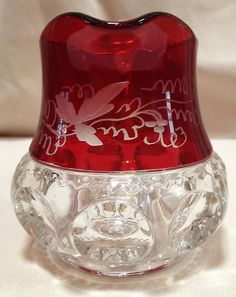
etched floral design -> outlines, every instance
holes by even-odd
[[[44,132],[40,137],[40,142],[45,149],[48,155],[55,154],[58,148],[64,145],[67,137],[76,136],[79,141],[85,142],[91,146],[103,146],[103,141],[97,135],[100,130],[104,136],[109,134],[112,137],[120,137],[127,142],[138,138],[140,128],[151,129],[154,133],[150,139],[148,134],[143,138],[143,142],[147,145],[151,145],[159,143],[164,147],[169,147],[178,148],[185,144],[187,140],[187,135],[181,126],[173,128],[168,142],[168,140],[163,137],[167,127],[170,122],[163,118],[162,114],[159,110],[165,108],[169,117],[173,115],[177,119],[181,118],[185,121],[191,121],[197,126],[195,115],[188,110],[184,112],[181,108],[177,110],[172,108],[167,104],[168,98],[161,98],[152,100],[146,104],[142,104],[142,99],[138,97],[133,99],[130,103],[125,103],[117,108],[112,101],[128,87],[129,81],[123,81],[110,84],[95,92],[93,87],[89,84],[83,85],[76,84],[72,87],[64,86],[61,93],[55,96],[55,101],[51,100],[48,103],[46,113],[48,115],[52,112],[56,113],[54,119],[50,124],[45,118],[44,124],[56,137],[56,142],[51,136]],[[84,99],[79,108],[69,100],[70,94],[75,92],[76,89],[78,99]],[[150,108],[155,104],[163,103],[167,106],[160,106],[156,109]],[[191,100],[184,102],[173,100],[171,102],[182,104],[189,103]],[[133,120],[131,125],[125,125],[125,121]],[[117,115],[107,116],[112,111]],[[173,83],[172,89],[179,85]],[[116,123],[124,123],[123,127]]]
[[[114,108],[114,104],[109,103],[128,85],[128,82],[120,82],[112,84],[105,87],[92,96],[85,99],[77,114],[72,103],[68,101],[61,95],[56,95],[56,102],[57,104],[56,111],[59,117],[68,123],[74,125],[75,129],[74,130],[77,137],[80,141],[86,141],[89,145],[94,146],[98,146],[103,144],[101,140],[95,135],[96,129],[91,126],[84,124],[93,119],[95,119],[109,112]]]

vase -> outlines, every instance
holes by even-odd
[[[199,109],[196,86],[196,38],[193,32],[183,21],[168,13],[154,12],[132,20],[119,22],[102,21],[80,13],[66,13],[55,18],[46,27],[42,33],[40,42],[41,46],[43,77],[43,94],[39,125],[28,152],[17,166],[12,183],[12,198],[17,218],[28,233],[45,249],[56,254],[63,261],[76,268],[109,276],[127,276],[162,269],[175,263],[208,239],[220,224],[225,212],[227,200],[227,188],[224,164],[213,150],[203,125]]]

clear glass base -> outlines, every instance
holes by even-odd
[[[227,195],[227,188],[224,164],[214,152],[211,157],[206,161],[196,165],[174,170],[151,172],[144,171],[113,173],[97,173],[73,171],[46,166],[33,160],[28,153],[23,157],[16,170],[12,185],[12,196],[16,214],[18,219],[25,229],[29,233],[43,246],[74,267],[110,276],[123,276],[138,274],[163,268],[173,264],[182,258],[185,254],[201,244],[214,232],[221,222],[226,209]]]

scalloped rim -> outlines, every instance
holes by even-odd
[[[194,36],[194,33],[190,27],[182,20],[174,15],[164,12],[156,11],[154,12],[150,12],[134,18],[126,20],[116,20],[118,21],[105,20],[99,19],[81,12],[67,12],[59,15],[53,19],[50,23],[61,17],[66,16],[71,16],[78,17],[85,22],[97,27],[107,28],[107,29],[135,27],[135,26],[144,24],[145,23],[154,18],[159,17],[168,17],[176,20],[182,23],[186,28],[187,29],[191,31]]]

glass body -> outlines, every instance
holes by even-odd
[[[43,72],[43,98],[39,125],[29,151],[17,167],[12,183],[12,195],[17,217],[26,230],[51,252],[55,253],[64,261],[75,267],[110,276],[125,276],[163,268],[174,263],[189,251],[205,241],[219,226],[226,208],[227,190],[224,165],[219,157],[214,153],[202,123],[197,98],[195,69],[196,59],[196,39],[190,28],[176,17],[165,13],[152,13],[127,22],[105,22],[77,13],[68,13],[57,17],[48,24],[41,36],[41,45]]]
[[[210,156],[212,149],[203,127],[198,105],[195,78],[196,48],[196,39],[189,27],[175,17],[160,13],[153,13],[129,22],[117,23],[102,22],[80,14],[66,14],[54,19],[44,30],[41,37],[41,43],[43,74],[43,97],[41,117],[38,129],[30,149],[31,155],[37,160],[65,168],[96,171],[155,170],[177,168],[205,160]]]

